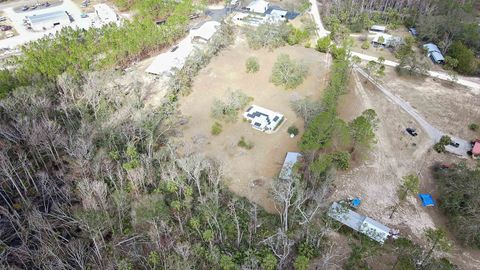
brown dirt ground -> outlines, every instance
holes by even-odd
[[[424,229],[431,227],[446,227],[448,221],[438,208],[423,208],[416,197],[411,197],[401,206],[392,219],[389,218],[391,208],[397,201],[396,191],[401,182],[402,177],[409,174],[418,174],[421,180],[420,192],[433,194],[434,198],[439,198],[430,172],[430,168],[434,162],[457,162],[461,160],[451,155],[440,155],[431,150],[432,143],[425,133],[419,131],[419,136],[413,138],[404,132],[405,127],[417,125],[415,121],[396,105],[387,100],[383,94],[356,76],[352,76],[351,92],[341,98],[339,106],[339,115],[347,121],[357,116],[363,109],[372,108],[377,112],[379,120],[377,131],[377,142],[364,161],[358,161],[352,170],[339,173],[336,182],[336,189],[332,196],[332,200],[344,199],[348,197],[358,197],[362,199],[362,204],[358,211],[379,221],[389,226],[400,229],[402,235],[409,237],[424,245]],[[441,254],[464,269],[480,269],[480,252],[461,247],[450,234],[451,239],[457,243],[450,254]],[[448,128],[448,123],[454,122],[457,116],[452,113],[444,116],[430,107],[435,108],[436,104],[430,105],[432,100],[426,99],[428,103],[418,104],[417,109],[426,116],[429,121],[438,121],[440,129]],[[389,87],[397,85],[408,84],[403,93],[422,88],[419,83],[397,78],[394,74],[388,74],[384,80]],[[439,83],[433,82],[423,91],[428,91],[428,96],[442,87]],[[412,102],[421,102],[416,100],[422,100],[422,95],[418,94],[412,98]],[[442,103],[441,94],[439,98],[429,97],[437,103]],[[420,109],[421,105],[429,108],[425,112]],[[456,91],[443,87],[443,92]],[[463,110],[456,109],[451,111],[463,113]],[[442,126],[439,121],[446,121]],[[408,97],[401,96],[410,102]]]
[[[474,139],[480,135],[478,132],[471,131],[468,127],[471,123],[476,123],[480,124],[480,96],[474,94],[462,86],[431,78],[417,78],[405,76],[399,78],[395,71],[389,67],[385,77],[382,80],[384,85],[396,95],[408,102],[432,124],[441,130],[455,136],[468,140]]]
[[[272,51],[264,49],[256,50],[249,49],[245,41],[238,39],[235,45],[225,50],[216,57],[212,61],[195,79],[193,91],[189,96],[182,98],[180,107],[181,113],[190,119],[189,124],[183,129],[183,139],[186,151],[193,151],[202,152],[222,162],[228,181],[227,185],[235,193],[257,203],[269,211],[275,211],[274,205],[269,194],[272,181],[278,174],[287,151],[298,151],[297,142],[300,137],[290,138],[286,131],[289,126],[294,124],[303,132],[303,123],[290,108],[290,102],[301,97],[310,97],[314,99],[319,99],[325,84],[328,70],[323,55],[314,50],[301,47],[285,47]],[[214,99],[222,99],[230,89],[234,91],[238,89],[255,99],[252,103],[285,114],[286,121],[275,134],[267,134],[254,130],[245,121],[239,120],[234,123],[223,123],[223,132],[217,136],[211,135],[211,127],[215,120],[209,115]],[[291,58],[303,61],[309,66],[309,74],[305,81],[296,90],[285,90],[270,83],[269,79],[273,65],[278,55],[283,53],[288,54]],[[251,56],[257,57],[260,65],[260,71],[254,74],[246,74],[245,69],[245,60]],[[254,143],[253,149],[247,150],[236,146],[242,135],[246,140]]]

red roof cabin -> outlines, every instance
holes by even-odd
[[[472,149],[472,158],[477,159],[479,159],[480,157],[480,140],[476,140]]]

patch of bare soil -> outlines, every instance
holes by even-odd
[[[424,233],[426,228],[440,227],[445,228],[449,222],[437,207],[429,208],[424,208],[417,197],[409,197],[407,201],[401,205],[393,217],[389,218],[392,208],[398,200],[397,189],[402,182],[402,177],[409,174],[418,174],[421,180],[420,193],[430,193],[438,200],[438,195],[435,184],[430,172],[430,168],[435,162],[454,163],[461,160],[451,155],[438,154],[431,149],[432,143],[428,136],[420,131],[418,137],[412,137],[405,132],[405,127],[415,127],[419,129],[418,124],[398,106],[391,102],[379,91],[369,84],[365,84],[361,77],[355,75],[351,77],[354,82],[349,93],[341,98],[339,106],[339,115],[346,120],[350,120],[366,109],[372,108],[377,112],[379,120],[376,132],[377,142],[369,154],[360,164],[349,171],[339,173],[336,182],[336,189],[332,196],[332,200],[338,200],[350,197],[358,197],[362,199],[362,203],[358,211],[391,227],[400,229],[401,235],[410,237],[420,244],[424,244]],[[479,252],[464,248],[457,244],[450,254],[441,254],[464,269],[479,269],[480,263],[477,258]],[[408,83],[398,78],[385,78],[386,84],[391,85],[401,85]],[[429,121],[433,121],[435,111],[428,108],[425,110],[431,113]],[[423,113],[421,107],[416,109]],[[415,83],[411,83],[411,87],[415,87]],[[415,98],[423,98],[419,95]],[[446,127],[440,126],[441,130]],[[427,102],[425,107],[429,107]],[[454,237],[449,237],[455,241]]]
[[[480,134],[470,130],[468,127],[471,123],[480,123],[480,96],[474,94],[463,86],[458,85],[439,80],[435,80],[429,77],[425,78],[399,77],[393,69],[388,69],[385,78],[382,79],[384,85],[396,95],[408,102],[431,123],[439,129],[447,133],[468,140],[473,139]]]
[[[183,115],[189,118],[189,122],[183,130],[184,151],[191,151],[202,152],[222,162],[225,173],[228,179],[227,186],[235,193],[257,203],[269,211],[275,211],[274,205],[269,193],[273,179],[277,177],[287,151],[298,151],[297,144],[303,130],[303,121],[297,117],[290,107],[290,101],[307,96],[315,100],[320,98],[328,69],[324,61],[325,57],[314,50],[301,47],[285,47],[272,51],[264,49],[260,50],[251,50],[244,40],[239,39],[234,46],[224,51],[218,56],[196,77],[193,87],[193,92],[188,96],[181,99],[180,109]],[[249,124],[241,119],[240,112],[236,123],[222,123],[223,131],[217,136],[211,135],[211,127],[215,121],[210,114],[212,105],[215,99],[223,99],[229,90],[240,90],[255,100],[251,103],[282,113],[286,118],[285,122],[275,134],[266,134],[252,129]],[[273,65],[278,55],[283,53],[288,54],[293,59],[304,61],[309,67],[309,74],[305,81],[296,90],[285,90],[270,83],[269,79]],[[252,56],[257,57],[260,67],[260,71],[254,74],[247,74],[245,70],[246,59]],[[236,146],[242,135],[246,141],[253,142],[254,146],[250,151]],[[287,128],[293,124],[300,129],[300,136],[291,139],[287,132]]]

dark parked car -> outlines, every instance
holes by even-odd
[[[21,11],[25,11],[29,10],[29,7],[27,6],[23,6],[21,10]]]
[[[449,144],[452,146],[456,148],[460,147],[459,146],[459,143],[453,141]]]
[[[0,31],[7,31],[12,29],[12,26],[4,25],[0,25]]]
[[[407,134],[408,132],[411,136],[415,136],[414,137],[418,135],[418,134],[414,128],[406,128]]]

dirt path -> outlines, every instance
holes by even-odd
[[[396,96],[391,92],[371,78],[367,73],[357,66],[356,65],[355,70],[372,83],[390,100],[400,107],[413,117],[435,143],[439,141],[442,136],[447,134],[441,131],[432,125],[421,115],[408,103],[402,99]],[[468,157],[467,152],[471,150],[470,142],[466,140],[461,139],[457,137],[449,135],[453,141],[458,143],[460,147],[446,146],[447,151],[463,157]]]

